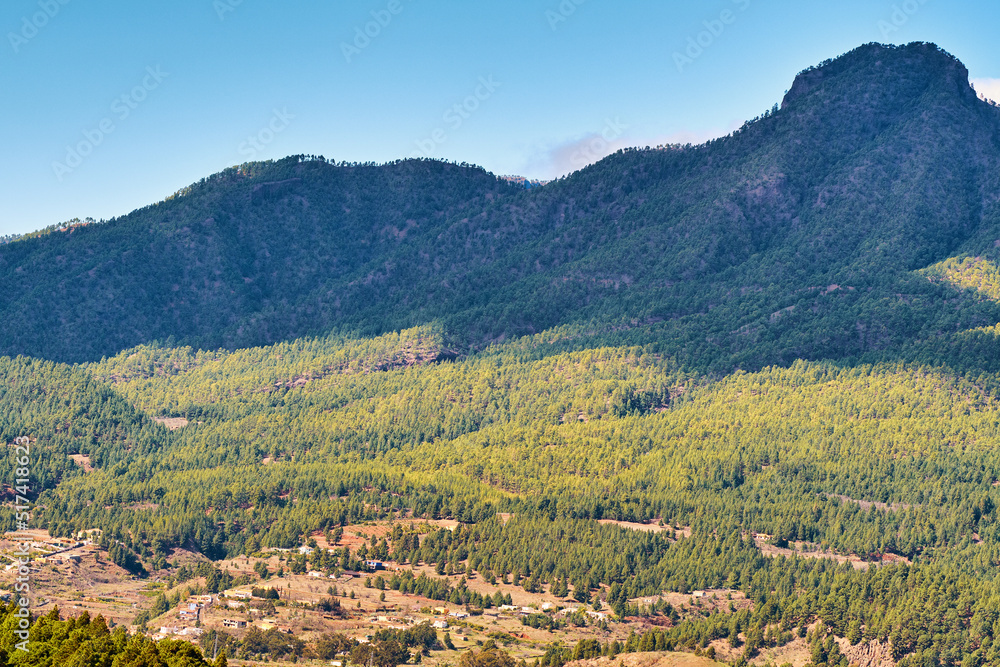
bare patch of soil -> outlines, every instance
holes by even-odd
[[[722,664],[706,657],[701,657],[686,653],[662,652],[639,653],[621,654],[615,658],[602,657],[594,659],[575,661],[567,663],[567,667],[610,667],[615,664],[624,667],[710,667]]]
[[[95,470],[91,463],[90,455],[77,454],[73,454],[68,456],[75,463],[83,468],[85,472],[91,472]]]
[[[186,418],[180,417],[156,417],[152,419],[158,423],[162,424],[171,430],[175,430],[187,426],[189,422]]]
[[[606,524],[610,524],[629,529],[647,532],[658,533],[670,530],[673,530],[677,536],[686,538],[691,536],[691,531],[690,527],[684,526],[677,526],[663,525],[632,522],[607,519],[600,519],[597,523]]]

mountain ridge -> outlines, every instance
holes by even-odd
[[[933,312],[909,313],[910,327],[898,335],[886,329],[868,340],[850,344],[848,329],[879,329],[878,317],[863,322],[856,311],[873,288],[887,295],[912,288],[910,272],[961,254],[989,253],[1000,234],[1000,111],[975,96],[962,63],[930,43],[897,47],[868,44],[798,75],[777,110],[769,111],[731,135],[697,146],[623,151],[543,187],[524,190],[476,167],[431,161],[336,165],[302,155],[229,169],[192,185],[177,196],[104,224],[74,229],[71,234],[28,239],[0,248],[0,279],[11,288],[0,299],[0,352],[75,361],[94,360],[152,340],[232,349],[336,331],[368,336],[441,321],[468,349],[573,323],[673,322],[682,339],[720,339],[722,349],[694,353],[692,364],[722,356],[726,366],[786,363],[797,357],[837,358],[893,348],[942,327]],[[746,360],[724,349],[740,345],[729,331],[768,328],[774,314],[806,309],[835,312],[833,345],[795,343],[798,314],[785,319],[775,349]],[[811,286],[835,284],[859,287],[832,306],[790,297]],[[966,308],[950,331],[993,324],[1000,317]]]

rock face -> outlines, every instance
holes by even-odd
[[[892,667],[896,664],[892,657],[891,649],[888,643],[884,643],[877,641],[866,642],[844,649],[844,653],[847,657],[852,665],[856,665],[859,667]]]

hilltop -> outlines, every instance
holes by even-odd
[[[668,340],[687,364],[723,369],[789,362],[799,357],[841,359],[869,354],[896,355],[909,345],[1000,320],[997,312],[912,272],[965,254],[995,261],[1000,237],[1000,110],[977,98],[961,63],[932,44],[867,45],[798,75],[782,102],[735,133],[702,145],[623,151],[548,185],[527,190],[475,167],[428,161],[345,165],[301,156],[229,169],[191,186],[177,196],[110,222],[0,246],[0,352],[87,362],[154,339],[209,349],[246,347],[335,331],[367,337],[438,321],[463,351],[565,325],[582,325],[594,332],[629,331],[629,342]]]

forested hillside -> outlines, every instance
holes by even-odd
[[[96,360],[137,344],[170,340],[204,349],[247,347],[335,331],[350,335],[376,335],[437,321],[444,324],[463,352],[505,337],[537,333],[560,325],[585,324],[599,330],[630,328],[643,340],[669,340],[686,362],[720,370],[790,362],[799,357],[839,358],[889,350],[998,320],[996,308],[983,308],[910,273],[955,255],[995,258],[1000,231],[1000,110],[976,97],[963,64],[931,44],[900,47],[868,45],[799,75],[782,103],[730,136],[699,145],[624,151],[547,186],[524,191],[473,166],[424,161],[348,165],[300,156],[234,168],[202,180],[167,200],[115,220],[6,244],[0,250],[0,351],[64,361]]]
[[[798,75],[782,103],[729,136],[705,144],[623,151],[559,181],[525,191],[472,166],[427,161],[350,165],[302,155],[228,170],[124,218],[16,240],[0,249],[0,438],[32,437],[36,525],[62,537],[99,527],[117,562],[134,572],[168,571],[179,548],[216,559],[298,547],[351,524],[412,518],[457,520],[459,527],[419,535],[399,529],[371,545],[374,556],[606,606],[618,620],[644,613],[660,628],[630,639],[624,650],[699,650],[725,637],[745,665],[763,649],[807,637],[817,666],[847,664],[829,636],[886,646],[898,664],[1000,665],[1000,515],[1000,109],[976,97],[963,64],[929,43],[898,47],[867,45]],[[664,608],[640,609],[635,598],[712,588],[740,592],[750,603],[682,617]],[[475,607],[501,604],[488,596],[410,573],[389,579],[388,587]],[[80,635],[122,651],[176,653],[92,624]],[[309,565],[327,571],[361,567],[369,546],[311,557]],[[55,617],[38,621],[51,634],[80,629]],[[539,664],[561,667],[568,654],[555,645]],[[0,464],[2,479],[15,479],[13,458]],[[644,523],[656,533],[626,529],[620,522]],[[174,431],[156,420],[179,418]]]
[[[686,372],[651,348],[624,347],[561,352],[541,337],[497,346],[461,361],[440,360],[441,332],[425,328],[368,340],[309,340],[235,352],[196,353],[192,349],[141,347],[79,370],[57,364],[48,370],[49,385],[69,388],[87,374],[114,387],[114,395],[148,415],[183,414],[190,424],[174,432],[137,420],[150,445],[122,448],[129,432],[97,430],[93,439],[74,442],[98,467],[92,472],[70,471],[40,497],[39,523],[58,536],[96,527],[151,567],[162,567],[177,546],[196,549],[212,558],[301,545],[310,534],[361,521],[400,516],[455,518],[473,528],[417,542],[394,540],[382,556],[518,581],[526,588],[596,592],[622,616],[631,597],[715,587],[740,589],[761,605],[734,617],[725,614],[678,625],[664,642],[709,641],[736,633],[762,638],[775,623],[793,627],[818,618],[842,636],[891,641],[897,656],[991,654],[983,634],[997,615],[994,569],[999,560],[1000,438],[996,400],[979,382],[940,365],[889,363],[850,366],[810,361],[718,378]],[[27,374],[8,372],[8,391],[20,397],[29,421],[10,427],[5,437],[29,427],[34,404],[44,405],[57,432],[93,414],[84,390],[59,403],[31,389]],[[878,563],[892,556],[898,563],[858,572],[825,560],[778,561],[764,557],[749,536],[764,533],[776,546],[796,542]],[[689,526],[692,536],[680,540],[596,524],[598,518]],[[954,627],[935,631],[942,609],[952,609]],[[38,446],[41,461],[61,460],[61,451]]]

